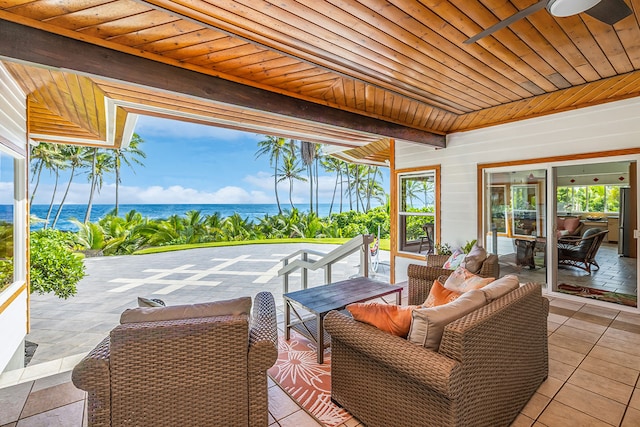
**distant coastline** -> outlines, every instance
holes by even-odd
[[[232,215],[237,212],[243,217],[253,221],[266,215],[276,215],[278,211],[277,204],[124,204],[119,206],[119,216],[123,216],[131,210],[139,212],[142,216],[152,219],[164,219],[174,215],[184,216],[186,212],[194,210],[199,211],[204,215],[211,215],[217,212],[224,218]],[[70,231],[78,230],[69,220],[73,218],[83,221],[87,206],[83,204],[65,204],[55,229]],[[90,221],[95,222],[102,218],[114,209],[114,205],[93,205]],[[46,218],[49,205],[36,205],[31,206],[31,215],[42,219]],[[330,204],[318,204],[319,217],[325,217],[329,215]],[[295,207],[302,212],[308,212],[309,206],[300,204]],[[32,231],[42,228],[42,224],[33,222],[31,226]],[[54,205],[49,221],[52,222],[58,207]],[[291,206],[287,204],[281,204],[282,210],[291,210]],[[334,204],[333,213],[339,212],[339,205]],[[348,206],[343,205],[343,211],[349,210]]]

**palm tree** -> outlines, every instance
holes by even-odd
[[[361,201],[362,171],[359,164],[347,164],[347,174],[348,180],[347,191],[349,191],[350,203],[350,209],[353,209],[351,204],[352,196],[355,198],[356,206],[356,211],[359,212],[361,203],[364,209],[364,205]]]
[[[73,179],[76,173],[76,170],[86,164],[86,150],[78,146],[67,145],[62,148],[61,152],[61,156],[66,159],[67,163],[71,169],[69,178],[65,192],[58,208],[52,224],[52,228],[55,228],[60,216]]]
[[[32,180],[35,179],[35,184],[31,192],[30,205],[33,205],[33,201],[40,181],[41,174],[43,169],[53,170],[56,163],[59,162],[60,157],[58,155],[58,147],[56,144],[40,143],[36,145],[31,145]]]
[[[50,168],[53,172],[55,176],[55,180],[50,202],[49,208],[48,208],[43,228],[47,228],[51,215],[59,182],[60,172],[61,169],[65,169],[66,166],[64,158],[61,154],[61,146],[56,144],[52,146],[52,149],[48,160],[44,166]]]
[[[413,205],[414,198],[418,198],[421,190],[421,184],[417,181],[412,179],[404,181],[405,188],[403,189],[404,193],[409,200],[410,204]]]
[[[382,179],[382,173],[379,167],[375,166],[368,166],[366,172],[367,176],[366,193],[366,209],[368,212],[371,208],[371,199],[374,198],[380,200],[379,196],[381,190],[384,194],[384,191],[380,183]]]
[[[279,159],[281,155],[287,151],[288,147],[284,138],[280,137],[266,135],[264,140],[257,143],[259,148],[256,154],[256,158],[265,155],[269,155],[270,166],[271,164],[274,168],[274,190],[279,213],[282,212],[280,205],[277,186],[278,180]]]
[[[290,203],[292,208],[296,208],[295,207],[292,200],[293,180],[306,181],[306,178],[305,178],[299,174],[304,170],[304,167],[300,166],[299,161],[295,158],[293,154],[284,155],[283,164],[278,170],[278,178],[277,183],[285,180],[289,180],[289,197]]]
[[[335,173],[336,177],[332,198],[329,211],[330,216],[332,212],[336,194],[337,193],[338,183],[342,187],[342,166],[341,165],[342,161],[334,157],[329,156],[325,156],[321,161],[321,163],[325,172]],[[341,196],[340,205],[342,208],[342,189],[341,187]]]
[[[424,207],[428,206],[430,202],[434,202],[431,200],[429,200],[429,195],[433,194],[435,186],[434,182],[430,180],[426,179],[425,179],[421,181],[421,187],[423,192],[424,198]]]
[[[304,141],[300,141],[300,151],[302,162],[306,166],[308,178],[310,194],[309,195],[309,203],[310,207],[309,212],[312,213],[314,212],[313,206],[314,194],[314,186],[313,163],[316,158],[317,154],[317,144],[310,142]]]
[[[92,154],[91,170],[88,176],[91,184],[90,189],[90,193],[84,220],[85,224],[89,222],[93,199],[96,190],[99,192],[103,185],[105,173],[106,174],[112,171],[113,165],[112,157],[107,153],[99,151],[99,148],[89,148],[89,150]]]
[[[145,141],[136,133],[134,133],[128,147],[125,148],[115,149],[113,153],[113,160],[115,172],[115,216],[118,216],[119,204],[119,185],[121,181],[120,172],[122,164],[123,164],[129,167],[133,170],[133,163],[144,166],[142,159],[146,158],[146,153],[139,146]]]

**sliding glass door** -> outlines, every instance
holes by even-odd
[[[560,166],[553,168],[555,183],[554,193],[556,197],[554,230],[556,238],[556,255],[553,260],[555,269],[553,277],[553,291],[631,307],[637,307],[637,244],[633,232],[636,228],[637,207],[636,162],[632,161],[610,162]]]
[[[535,281],[545,284],[547,291],[578,299],[588,298],[599,303],[608,303],[637,309],[638,277],[638,192],[637,155],[614,159],[586,159],[580,162],[566,161],[541,165],[493,167],[483,170],[482,238],[488,251],[499,255],[500,275],[517,274],[521,282]]]
[[[546,210],[546,186],[547,178],[545,169],[527,169],[515,170],[510,169],[488,172],[485,175],[484,239],[487,250],[500,256],[501,275],[514,273],[529,281],[546,282]]]

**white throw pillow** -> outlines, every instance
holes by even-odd
[[[446,325],[487,304],[484,292],[477,290],[472,290],[465,293],[455,300],[446,304],[429,308],[415,309],[412,314],[412,322],[408,337],[409,341],[435,351],[439,350],[440,344],[444,331]]]
[[[142,297],[137,297],[138,303],[138,307],[162,307],[166,305],[161,303],[155,300]]]
[[[219,316],[249,314],[251,309],[252,301],[250,297],[242,297],[235,299],[204,303],[163,307],[142,307],[125,310],[121,315],[120,324],[170,320]]]

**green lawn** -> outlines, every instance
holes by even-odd
[[[134,252],[135,255],[158,253],[199,248],[233,246],[243,245],[262,244],[300,243],[323,244],[335,244],[339,245],[351,240],[348,238],[287,238],[285,239],[266,239],[256,240],[230,241],[214,242],[190,244],[152,247],[144,249]],[[380,245],[380,249],[389,251],[390,243],[389,239],[381,239]]]

